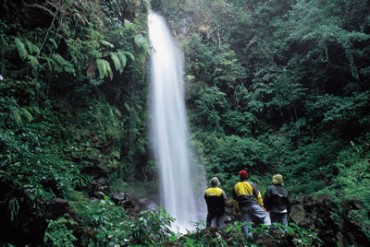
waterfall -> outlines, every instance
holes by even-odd
[[[151,137],[153,148],[155,158],[159,168],[160,190],[160,195],[161,203],[168,213],[175,218],[175,223],[170,227],[177,232],[183,232],[196,229],[194,223],[205,219],[205,203],[203,199],[203,191],[205,183],[203,168],[195,163],[189,143],[189,134],[185,104],[184,91],[184,84],[183,77],[184,75],[182,51],[178,48],[174,39],[171,34],[164,18],[159,15],[154,13],[150,13],[148,18],[149,32],[149,36],[152,47],[151,62],[151,84],[150,95]]]

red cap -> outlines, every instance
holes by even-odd
[[[239,174],[241,178],[248,178],[248,172],[246,170],[242,170],[238,172],[240,173]]]

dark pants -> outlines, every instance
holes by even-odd
[[[206,222],[206,226],[207,228],[212,227],[217,227],[222,228],[224,227],[224,223],[225,215],[224,213],[210,213],[210,211],[207,215]]]
[[[251,229],[253,224],[260,224],[271,225],[271,221],[269,215],[260,205],[256,204],[248,206],[240,207],[241,218],[243,222],[244,222],[248,224],[244,226],[243,225],[242,230],[244,234],[247,238],[252,238],[253,236],[252,232],[249,230]]]
[[[286,213],[282,213],[270,211],[271,224],[272,223],[280,223],[285,225],[286,227],[288,224],[288,214]]]

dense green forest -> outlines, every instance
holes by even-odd
[[[272,242],[265,246],[370,246],[370,2],[366,0],[76,0],[3,0],[0,4],[0,246],[240,246],[249,244],[239,235],[240,224],[234,221],[225,233],[201,231],[180,237],[166,227],[173,219],[161,208],[155,211],[143,210],[138,198],[146,198],[156,193],[157,169],[150,151],[148,136],[148,102],[150,45],[147,29],[147,16],[150,8],[166,17],[173,34],[184,52],[185,64],[186,103],[192,132],[191,142],[209,177],[218,176],[229,196],[240,169],[247,169],[263,193],[275,173],[282,173],[293,203],[291,235]]]

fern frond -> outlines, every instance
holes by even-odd
[[[31,63],[32,68],[35,69],[37,68],[39,64],[38,60],[35,56],[31,55],[28,55],[27,60],[28,58],[30,65]]]
[[[18,51],[19,55],[23,61],[27,58],[28,54],[28,53],[26,49],[25,44],[18,38],[13,39],[15,40],[15,44]]]
[[[27,39],[26,43],[28,50],[30,54],[35,54],[33,55],[39,54],[40,51],[39,47],[38,47],[29,41]]]
[[[112,81],[113,77],[113,73],[109,63],[107,61],[107,74],[110,78]]]
[[[40,114],[42,113],[42,110],[38,107],[40,106],[31,106],[31,109],[33,113]]]
[[[106,63],[103,62],[107,62],[106,61],[102,59],[98,59],[97,58],[96,63],[99,73],[99,78],[102,79],[105,77],[106,73]]]
[[[107,41],[103,40],[100,42],[105,46],[109,47],[110,48],[114,48],[114,45],[111,43]]]
[[[33,117],[32,114],[28,111],[29,110],[25,108],[21,108],[21,112],[22,114],[27,120],[29,122],[33,121]]]
[[[53,38],[49,38],[49,41],[56,50],[58,48],[58,44],[57,43]]]
[[[56,65],[57,65],[64,71],[71,74],[74,74],[75,70],[73,64],[63,58],[60,54],[56,53],[55,53],[51,56]]]
[[[111,57],[111,58],[115,67],[115,69],[121,73],[123,72],[123,68],[119,58],[117,54],[117,53],[112,52],[110,53]]]
[[[11,222],[13,222],[18,214],[19,212],[20,207],[19,204],[18,200],[16,198],[12,198],[9,202],[8,205],[8,209],[10,212],[11,217],[9,218],[11,218]]]
[[[127,59],[123,51],[122,50],[118,50],[116,53],[120,61],[122,66],[122,70],[124,69],[127,63]]]
[[[55,53],[51,55],[52,59],[59,65],[62,67],[64,63],[65,64],[67,61],[59,54]]]
[[[19,111],[20,110],[15,107],[10,107],[11,114],[17,125],[21,125],[22,123],[22,119],[21,115]]]
[[[128,56],[132,61],[135,61],[135,59],[134,55],[130,52],[123,52],[123,54]]]
[[[76,21],[78,21],[82,23],[84,25],[88,22],[87,18],[81,15],[77,12],[73,14],[73,17],[74,21],[78,22]]]
[[[113,77],[113,73],[110,66],[109,62],[103,59],[97,59],[96,62],[98,68],[99,74],[99,78],[102,79],[108,76],[109,76],[112,81]]]
[[[130,112],[131,111],[131,107],[126,103],[124,103],[124,106],[126,110]]]
[[[46,63],[46,66],[48,71],[52,71],[53,69],[52,64],[52,60],[48,57],[42,57],[42,59],[44,59]]]

